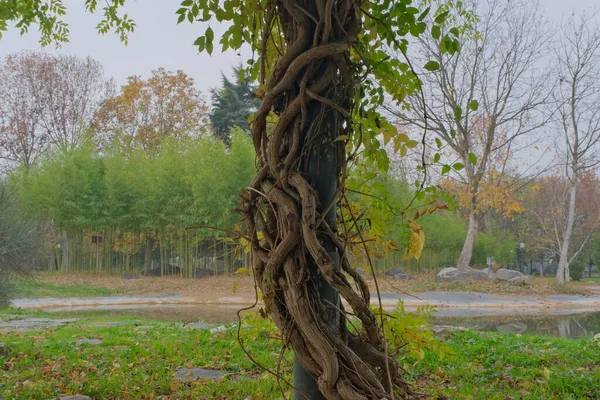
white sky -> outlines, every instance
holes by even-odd
[[[229,75],[233,66],[244,60],[232,51],[220,54],[220,45],[215,46],[214,55],[199,54],[192,44],[196,37],[204,32],[206,25],[184,23],[177,25],[175,11],[179,8],[180,0],[127,0],[126,12],[137,22],[136,30],[130,37],[129,46],[123,45],[116,36],[111,34],[104,36],[97,34],[95,27],[102,16],[84,13],[83,0],[65,0],[68,12],[66,19],[71,31],[70,42],[58,50],[52,47],[41,48],[38,43],[39,35],[35,29],[22,37],[16,29],[9,30],[0,41],[0,57],[23,50],[41,50],[52,53],[57,52],[80,56],[92,56],[104,65],[107,75],[115,78],[118,85],[123,84],[128,76],[135,75],[148,76],[151,70],[161,67],[171,70],[181,69],[196,79],[198,87],[209,101],[208,89],[220,85],[221,70]],[[540,6],[544,8],[550,23],[559,23],[563,15],[567,15],[573,11],[578,12],[600,7],[600,0],[539,0]],[[216,39],[222,29],[214,26]]]

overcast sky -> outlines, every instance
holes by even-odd
[[[151,70],[161,67],[171,70],[182,70],[194,77],[200,90],[208,97],[208,89],[219,85],[221,71],[230,74],[231,68],[243,60],[233,51],[220,54],[220,45],[215,47],[215,52],[211,57],[204,53],[199,54],[192,44],[196,37],[204,32],[206,25],[184,23],[177,25],[175,12],[180,1],[176,0],[128,0],[126,11],[137,23],[136,31],[131,35],[128,47],[123,45],[116,36],[110,34],[105,36],[98,35],[95,28],[101,16],[84,13],[83,0],[65,0],[68,10],[67,20],[71,32],[70,41],[60,49],[49,47],[41,49],[38,43],[39,35],[34,29],[23,37],[13,28],[0,41],[0,56],[24,50],[41,50],[53,53],[58,52],[80,56],[92,56],[103,64],[108,75],[116,79],[117,84],[122,85],[128,76],[135,75],[148,76]],[[573,12],[589,11],[600,6],[600,0],[538,0],[544,9],[550,23],[559,24],[562,17]],[[217,38],[220,30],[215,27]]]

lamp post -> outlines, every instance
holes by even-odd
[[[522,267],[523,262],[525,254],[525,244],[521,242],[517,248],[516,250],[517,254],[517,257],[519,265],[519,270],[521,273],[523,272]]]

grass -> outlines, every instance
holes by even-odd
[[[63,327],[22,333],[4,333],[1,337],[9,352],[8,356],[0,356],[4,366],[0,371],[0,396],[9,399],[42,399],[60,395],[80,393],[99,399],[278,399],[283,397],[274,378],[250,361],[237,343],[235,329],[213,334],[209,331],[187,328],[179,323],[166,323],[140,319],[111,317],[109,321],[126,321],[127,325],[111,327],[93,326],[98,322],[108,321],[102,317],[83,317],[79,321]],[[468,331],[451,333],[443,339],[458,356],[441,360],[428,352],[422,360],[409,358],[400,360],[408,372],[407,379],[429,399],[547,399],[562,400],[597,399],[600,392],[600,346],[588,340],[570,340],[557,338],[503,334],[485,334]],[[263,326],[251,324],[241,330],[244,342],[257,361],[268,368],[275,369],[281,348],[277,340],[270,338]],[[174,381],[171,374],[180,366],[226,369],[228,376],[220,381],[185,383]],[[282,362],[282,376],[288,380],[291,375],[291,356],[287,353]],[[77,340],[95,338],[103,340],[99,345],[77,344]],[[53,316],[38,312],[36,316]],[[288,398],[291,390],[284,388]]]
[[[118,294],[117,290],[105,287],[97,286],[90,284],[81,285],[71,284],[57,284],[33,278],[23,278],[14,280],[14,293],[16,298],[43,298],[58,297],[62,298],[71,297],[87,297],[108,296]]]

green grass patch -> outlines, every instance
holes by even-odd
[[[249,360],[237,341],[235,328],[213,333],[206,329],[187,328],[183,323],[169,323],[125,317],[96,317],[86,317],[62,327],[26,332],[3,333],[1,339],[8,351],[0,356],[0,396],[9,399],[47,399],[62,395],[81,393],[99,399],[281,399],[282,395],[275,378]],[[452,332],[444,340],[458,356],[443,359],[426,352],[423,359],[405,358],[399,361],[407,370],[407,379],[429,398],[474,399],[547,399],[562,400],[597,399],[600,392],[600,346],[589,340],[571,340],[538,336],[467,332]],[[275,371],[281,350],[280,342],[261,325],[250,325],[241,330],[246,348],[262,366]],[[219,381],[184,383],[175,381],[172,376],[178,367],[199,367],[225,370],[228,375]],[[291,379],[291,354],[286,353],[281,364],[282,378]],[[101,344],[77,344],[80,339],[101,339]],[[108,327],[98,325],[107,321],[123,321],[124,325]],[[51,314],[37,312],[35,316],[56,317]],[[25,313],[12,311],[21,318]],[[291,391],[282,383],[285,393]]]
[[[45,298],[56,297],[60,298],[73,297],[89,297],[108,296],[118,294],[118,291],[107,288],[90,285],[59,285],[41,281],[33,278],[28,279],[17,279],[13,282],[15,298]]]

